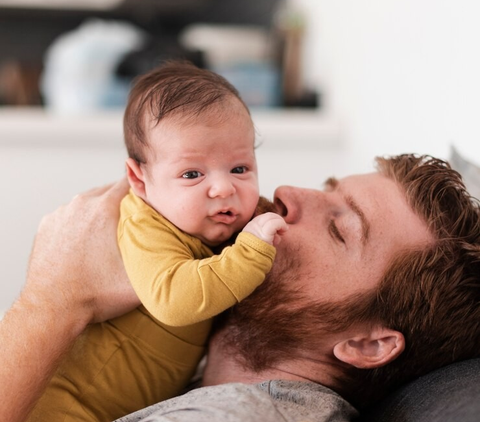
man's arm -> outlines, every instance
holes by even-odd
[[[18,300],[6,314],[0,324],[0,420],[15,422],[24,420],[41,394],[62,357],[70,348],[77,337],[89,323],[105,320],[122,314],[138,306],[139,302],[126,276],[116,242],[116,235],[119,213],[119,203],[128,190],[128,183],[124,180],[114,185],[96,189],[76,197],[66,206],[62,207],[42,220],[35,241],[29,265],[26,284]]]

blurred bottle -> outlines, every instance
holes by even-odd
[[[319,97],[318,93],[306,90],[304,85],[302,64],[303,62],[303,51],[304,37],[306,26],[306,20],[302,11],[291,1],[284,1],[274,17],[274,36],[277,41],[277,60],[282,71],[282,93],[284,106],[315,107],[319,107]]]
[[[27,63],[12,59],[13,60],[7,60],[0,64],[0,105],[15,106],[30,106],[41,105],[42,101],[38,85],[41,72],[41,64],[37,63]]]
[[[58,37],[48,49],[45,56],[45,66],[41,81],[41,88],[47,108],[59,113],[91,112],[99,109],[124,107],[130,87],[130,82],[118,78],[115,72],[118,65],[127,54],[142,47],[146,39],[146,34],[140,29],[130,23],[118,21],[109,21],[92,18],[86,20],[77,28]]]

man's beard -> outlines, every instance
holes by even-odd
[[[257,373],[274,367],[281,362],[299,358],[312,351],[317,354],[322,347],[324,336],[343,331],[360,320],[370,305],[373,292],[350,296],[342,300],[333,302],[309,298],[299,290],[299,280],[307,280],[311,277],[305,269],[309,265],[301,264],[299,251],[284,247],[282,255],[277,257],[273,268],[264,281],[250,296],[224,314],[219,325],[222,346],[238,356],[240,364]]]

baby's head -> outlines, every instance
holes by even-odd
[[[252,218],[259,196],[256,161],[254,151],[255,131],[248,109],[233,86],[219,75],[184,62],[170,62],[137,79],[131,91],[124,118],[124,135],[129,157],[127,161],[127,175],[133,191],[147,203],[182,230],[198,238],[208,245],[214,246],[224,242],[241,229]]]

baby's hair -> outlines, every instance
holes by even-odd
[[[139,164],[147,164],[146,150],[148,146],[147,131],[147,123],[156,125],[167,116],[195,117],[215,106],[220,110],[219,105],[232,98],[236,98],[248,109],[240,97],[238,91],[223,77],[209,70],[201,69],[186,61],[168,61],[136,80],[130,93],[124,116],[124,137],[129,157],[134,159]]]

